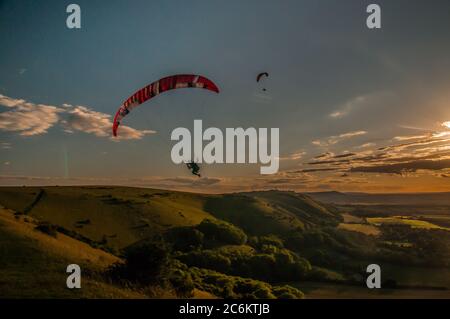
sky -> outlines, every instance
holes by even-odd
[[[264,0],[234,1],[23,1],[2,0],[0,6],[0,185],[59,185],[104,184],[164,188],[213,193],[267,189],[307,191],[416,192],[450,191],[450,2],[446,0],[426,1],[375,1],[381,6],[382,29],[371,30],[366,27],[366,6],[374,1],[349,0],[269,1]],[[203,119],[203,127],[232,128],[280,128],[280,171],[273,175],[259,175],[260,164],[219,164],[201,165],[202,178],[193,177],[185,166],[172,163],[170,153],[175,142],[170,140],[171,131],[179,126],[192,129],[194,119]],[[202,90],[181,90],[165,93],[137,108],[123,122],[120,139],[111,138],[112,117],[123,101],[136,90],[164,76],[183,73],[202,74],[215,82],[222,91],[218,95]],[[72,2],[81,7],[81,29],[68,29],[66,8]],[[265,93],[255,79],[259,72],[267,72],[271,75],[264,81]]]

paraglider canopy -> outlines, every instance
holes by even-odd
[[[121,121],[125,116],[129,114],[132,109],[157,95],[170,90],[182,88],[200,88],[219,93],[219,90],[215,83],[203,76],[192,74],[180,74],[166,77],[152,83],[137,91],[126,100],[125,100],[116,113],[113,124],[113,135],[117,137],[117,131]]]
[[[269,74],[266,72],[261,72],[263,73],[259,73],[256,78],[256,81],[259,83],[262,78],[265,77],[269,77]],[[266,90],[266,88],[261,89],[265,92]]]
[[[267,72],[263,72],[258,74],[256,79],[258,83],[260,81],[262,77],[269,77],[269,74]]]

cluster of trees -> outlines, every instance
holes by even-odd
[[[241,245],[246,243],[247,237],[245,233],[239,228],[230,223],[218,220],[204,219],[199,225],[190,227],[189,226],[172,228],[166,233],[166,240],[172,244],[174,250],[179,251],[191,251],[197,249],[215,247],[223,245]]]
[[[311,265],[308,261],[285,249],[275,249],[275,251],[270,253],[254,253],[232,254],[225,254],[219,250],[202,250],[185,253],[178,255],[177,258],[184,263],[190,266],[215,270],[224,273],[239,276],[253,278],[265,281],[292,281],[304,279],[307,274],[311,269]]]
[[[196,284],[203,290],[209,291],[215,295],[223,298],[268,299],[278,298],[281,299],[299,299],[304,297],[304,294],[296,288],[286,285],[282,286],[273,286],[265,282],[260,281],[247,278],[232,276],[206,269],[202,269],[193,267],[191,270],[192,275]]]
[[[397,242],[410,244],[412,249],[405,250],[400,248],[390,247],[391,254],[395,254],[399,257],[398,263],[405,262],[421,265],[443,267],[450,267],[450,232],[443,230],[431,229],[433,230],[413,228],[407,225],[391,225],[385,224],[381,226],[382,234],[381,240],[387,242]]]
[[[190,273],[171,258],[170,251],[165,242],[158,240],[141,243],[131,246],[124,251],[124,262],[114,264],[107,270],[106,275],[112,281],[125,286],[131,286],[143,288],[150,286],[155,286],[174,291],[177,296],[184,297],[192,297],[195,286]]]
[[[175,258],[190,266],[214,270],[222,273],[268,281],[283,281],[303,279],[312,266],[306,259],[300,257],[295,253],[285,248],[281,239],[274,235],[247,238],[246,234],[242,230],[227,222],[206,219],[197,226],[174,228],[168,232],[166,237],[172,244],[175,251],[179,251]],[[218,248],[228,245],[242,245],[246,243],[254,248],[252,252],[235,250],[231,252],[227,252]]]
[[[303,298],[303,293],[297,289],[290,286],[273,286],[268,283],[252,279],[229,275],[209,269],[193,267],[189,267],[185,264],[171,257],[170,248],[162,241],[150,241],[131,246],[124,253],[124,262],[116,264],[109,268],[106,274],[111,281],[125,286],[145,288],[151,286],[157,286],[174,291],[179,297],[192,297],[195,287],[212,293],[217,296],[225,298],[249,298],[253,299],[260,298]],[[258,269],[261,265],[257,262],[253,269]]]
[[[272,287],[268,282],[276,282],[300,280],[312,269],[310,263],[291,251],[285,248],[281,239],[273,235],[247,238],[246,234],[240,229],[229,223],[218,220],[205,219],[201,224],[190,227],[180,227],[174,228],[167,232],[163,239],[142,242],[128,247],[123,254],[124,262],[116,264],[109,269],[107,273],[108,277],[115,282],[127,285],[145,287],[151,285],[156,285],[172,289],[179,296],[188,297],[192,295],[194,287],[208,291],[218,296],[228,298],[302,298],[303,294],[298,290],[290,286]],[[226,247],[236,247],[227,251]]]

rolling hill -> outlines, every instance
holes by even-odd
[[[448,271],[440,272],[437,267],[445,270],[450,259],[449,233],[442,228],[428,229],[398,228],[402,225],[372,226],[377,231],[366,234],[360,228],[369,226],[366,217],[330,204],[331,200],[319,201],[320,196],[281,191],[266,191],[213,195],[128,187],[96,186],[52,187],[0,187],[0,247],[5,254],[0,263],[0,283],[5,284],[8,297],[36,297],[42,283],[49,287],[43,297],[144,298],[150,296],[137,289],[126,289],[94,276],[86,278],[85,284],[90,292],[73,292],[65,288],[65,268],[68,263],[80,263],[92,274],[100,273],[107,267],[123,258],[126,251],[156,238],[164,238],[173,249],[172,255],[180,273],[192,277],[195,287],[194,296],[206,298],[217,296],[222,297],[300,297],[304,294],[292,287],[299,287],[315,296],[324,297],[323,293],[317,294],[308,287],[317,287],[331,298],[336,289],[325,289],[329,286],[345,288],[346,296],[357,296],[363,284],[364,265],[375,262],[383,265],[389,280],[406,289],[439,289],[436,295],[448,295]],[[34,229],[42,221],[57,228],[58,235],[55,239]],[[440,276],[418,283],[412,279],[416,273],[423,277],[429,269]],[[175,297],[170,291],[159,291],[159,297]],[[253,291],[244,295],[241,289]],[[338,193],[331,198],[346,196]],[[400,290],[394,295],[403,296]],[[431,220],[437,216],[426,215]],[[50,282],[61,284],[49,286]]]
[[[35,225],[29,217],[17,217],[11,211],[0,208],[0,249],[2,257],[0,261],[0,287],[0,298],[144,298],[144,295],[134,291],[113,286],[92,275],[83,276],[81,289],[66,289],[66,266],[73,263],[80,265],[83,273],[94,273],[102,270],[121,259],[99,249],[93,248],[87,244],[62,234],[58,234],[56,238],[49,236],[34,229]]]

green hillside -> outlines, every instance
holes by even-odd
[[[72,263],[79,264],[83,273],[89,273],[93,274],[102,270],[119,260],[119,258],[62,234],[58,234],[57,239],[35,230],[34,225],[28,218],[26,222],[23,218],[15,218],[12,212],[1,208],[0,213],[0,249],[2,258],[0,260],[0,298],[142,298],[146,296],[138,292],[114,286],[93,275],[82,277],[82,289],[66,289],[66,266]]]
[[[0,203],[4,206],[19,212],[23,212],[42,221],[47,221],[78,233],[95,241],[107,240],[110,247],[121,249],[133,243],[151,236],[173,226],[198,224],[203,219],[211,216],[202,210],[204,198],[189,194],[146,189],[118,187],[48,187],[42,188],[32,187],[0,188]],[[36,197],[41,197],[38,202],[34,203]]]
[[[415,228],[408,225],[385,223],[371,226],[377,231],[367,233],[360,229],[369,225],[365,218],[341,212],[331,204],[323,204],[306,195],[293,192],[271,191],[213,195],[207,195],[161,190],[124,187],[94,186],[56,187],[0,187],[0,204],[9,212],[8,223],[20,223],[20,227],[4,228],[5,220],[0,226],[2,248],[8,252],[3,262],[0,282],[7,282],[7,295],[18,296],[22,293],[13,287],[14,282],[33,275],[32,267],[49,270],[47,275],[62,280],[66,276],[60,269],[71,260],[80,260],[96,273],[102,274],[101,280],[93,278],[89,297],[106,296],[122,298],[133,296],[148,297],[149,293],[142,293],[143,285],[139,278],[147,278],[146,269],[140,269],[140,260],[152,256],[155,248],[166,258],[163,265],[152,259],[147,261],[163,287],[158,295],[184,296],[243,298],[302,298],[302,291],[321,298],[336,291],[325,287],[345,287],[345,296],[358,296],[361,287],[365,287],[365,266],[375,262],[389,270],[385,279],[388,284],[396,289],[395,295],[401,297],[405,289],[437,289],[445,295],[450,287],[448,274],[418,283],[412,279],[416,274],[450,267],[450,232],[440,228]],[[44,222],[60,232],[57,238],[38,233],[33,227]],[[69,242],[76,246],[77,255],[72,257],[55,248]],[[48,296],[70,297],[73,293],[59,287]],[[113,272],[105,270],[118,260],[124,260],[123,267]],[[101,268],[99,258],[93,258],[95,254],[103,254]],[[307,287],[320,287],[320,295]],[[24,236],[20,229],[28,229],[29,236]],[[36,235],[42,244],[36,249]],[[403,269],[401,274],[388,269]],[[138,272],[145,272],[134,278],[136,267]],[[30,294],[25,296],[33,296],[33,288],[29,287]],[[128,258],[137,258],[137,263]]]

